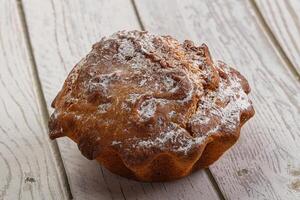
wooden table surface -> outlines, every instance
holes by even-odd
[[[131,0],[0,0],[0,199],[77,199],[82,200],[99,199],[178,200],[223,199],[238,200],[258,199],[293,200],[300,200],[300,0]],[[47,123],[49,115],[52,111],[50,104],[72,67],[91,49],[91,45],[104,36],[123,29],[141,29],[160,34],[169,34],[181,40],[190,39],[200,44],[205,43],[209,46],[214,57],[234,66],[246,76],[252,88],[251,98],[256,109],[256,115],[244,126],[238,143],[219,160],[208,169],[199,171],[178,181],[165,183],[143,183],[130,180],[114,175],[93,161],[89,161],[82,156],[74,143],[67,139],[50,141],[47,134]]]

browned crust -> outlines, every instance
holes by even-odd
[[[62,89],[53,101],[51,106],[56,109],[49,121],[49,134],[51,139],[66,136],[76,142],[83,155],[89,159],[95,159],[113,173],[126,177],[142,181],[169,181],[183,177],[198,169],[207,167],[213,163],[238,140],[242,125],[254,115],[254,110],[249,99],[247,108],[232,108],[240,114],[236,119],[232,119],[227,123],[232,123],[234,127],[229,128],[222,121],[222,115],[218,116],[209,109],[221,109],[226,108],[230,101],[236,101],[240,95],[221,98],[213,101],[214,108],[204,107],[209,122],[205,125],[190,122],[191,118],[197,116],[202,102],[210,101],[207,94],[213,94],[220,90],[226,89],[232,85],[231,79],[238,80],[234,90],[241,88],[246,95],[250,92],[250,87],[246,79],[237,71],[220,62],[216,65],[213,61],[206,45],[196,47],[190,40],[180,44],[170,36],[154,37],[154,45],[158,45],[160,50],[144,51],[139,40],[143,39],[145,32],[134,31],[119,34],[117,38],[103,40],[93,46],[92,52],[71,71]],[[121,42],[124,38],[132,42],[136,54],[132,56],[126,55],[123,62],[115,61],[114,57],[120,54]],[[144,56],[141,61],[149,68],[141,69],[141,73],[136,76],[131,74],[136,71],[129,68],[138,61],[131,62],[137,55]],[[153,80],[146,80],[146,86],[141,86],[143,73],[148,73],[152,69],[150,76]],[[131,94],[141,94],[132,102],[126,102]],[[141,107],[154,107],[150,114],[144,111]],[[110,86],[106,89],[106,82],[105,76],[109,76]],[[167,83],[171,86],[161,85],[165,77],[169,78]],[[203,60],[197,66],[193,66],[197,59]],[[103,48],[106,44],[110,45],[107,49]],[[127,108],[122,110],[125,102]],[[159,84],[158,90],[155,84]],[[248,98],[244,94],[243,98]],[[177,114],[171,116],[173,112]],[[172,138],[172,134],[177,136]]]

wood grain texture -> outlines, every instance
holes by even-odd
[[[46,129],[44,125],[35,87],[32,67],[27,49],[24,32],[16,1],[0,0],[0,102],[0,200],[5,199],[9,200],[16,199],[68,199],[67,193],[60,174],[53,145],[48,139]]]
[[[254,0],[257,6],[264,18],[266,22],[272,31],[275,37],[278,41],[283,50],[297,70],[298,74],[300,74],[300,0]]]
[[[50,105],[63,83],[68,73],[76,63],[86,54],[90,51],[92,44],[99,40],[102,36],[111,34],[116,31],[124,29],[138,29],[139,25],[131,1],[127,0],[91,0],[87,1],[73,0],[49,0],[45,1],[35,0],[24,0],[24,7],[35,58],[36,60],[43,89],[50,112],[51,110]],[[67,139],[59,139],[59,146],[63,159],[71,189],[74,199],[171,199],[219,199],[216,192],[205,171],[200,171],[187,178],[175,182],[167,183],[141,183],[128,180],[112,174],[94,162],[89,161],[82,156],[75,144]]]
[[[284,200],[288,199],[295,200],[300,198],[300,153],[300,84],[278,56],[277,51],[270,42],[267,35],[263,31],[262,24],[257,17],[251,3],[245,0],[205,0],[201,1],[195,0],[178,1],[168,0],[135,0],[141,20],[147,30],[162,34],[170,34],[182,40],[189,38],[200,44],[204,42],[210,47],[213,57],[225,61],[236,68],[247,77],[252,88],[251,96],[256,110],[256,114],[253,119],[248,122],[242,130],[241,137],[237,144],[218,161],[210,167],[211,171],[226,199],[280,199]]]

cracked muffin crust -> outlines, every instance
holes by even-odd
[[[75,66],[68,76],[61,90],[51,105],[55,110],[49,121],[50,139],[66,136],[75,141],[83,155],[89,159],[95,159],[111,171],[123,176],[143,181],[166,181],[186,176],[194,170],[208,166],[218,159],[225,151],[235,143],[239,136],[241,126],[254,115],[254,110],[247,94],[251,91],[247,80],[237,71],[222,62],[214,63],[206,45],[196,46],[192,42],[187,40],[181,43],[169,36],[157,36],[144,31],[119,31],[111,36],[102,38],[100,42],[94,44],[90,53]]]

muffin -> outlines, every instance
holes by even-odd
[[[120,31],[110,36],[102,38],[100,42],[93,45],[91,52],[76,65],[68,76],[61,90],[51,105],[55,109],[49,120],[49,134],[51,139],[67,136],[75,142],[83,155],[90,160],[95,159],[113,173],[126,177],[142,181],[167,181],[183,177],[198,169],[207,167],[213,163],[228,149],[237,141],[242,125],[254,115],[254,110],[248,96],[250,89],[247,81],[239,72],[220,61],[214,63],[206,45],[196,46],[192,41],[186,40],[182,44],[170,36],[162,36],[151,34],[145,31]]]

